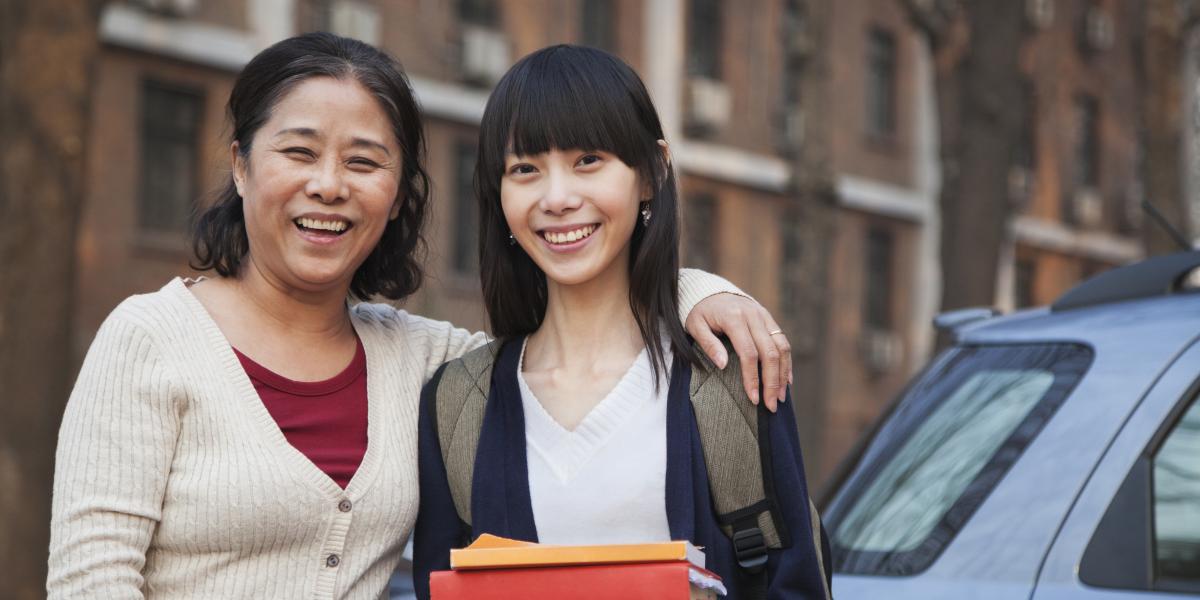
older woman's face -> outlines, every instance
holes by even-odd
[[[243,200],[251,266],[272,283],[288,289],[315,291],[348,288],[354,273],[378,243],[387,224],[400,211],[397,197],[402,158],[389,119],[374,97],[356,81],[315,76],[300,83],[277,103],[268,119],[255,135],[248,158],[244,160],[233,146],[235,184]]]

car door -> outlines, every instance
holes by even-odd
[[[1033,600],[1122,600],[1142,598],[1193,600],[1200,597],[1200,400],[1200,345],[1194,342],[1169,367],[1147,393],[1106,452],[1074,504],[1046,558],[1034,592]]]

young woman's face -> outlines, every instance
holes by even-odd
[[[349,285],[354,273],[379,242],[387,222],[397,216],[399,176],[402,157],[389,118],[369,92],[356,82],[315,76],[300,83],[275,105],[269,118],[255,134],[248,159],[243,159],[234,143],[234,179],[243,202],[252,265],[266,277],[289,288],[308,291],[320,291]]]
[[[574,285],[588,282],[615,269],[627,270],[629,245],[638,218],[639,204],[648,196],[636,171],[612,154],[601,151],[551,149],[547,152],[529,156],[507,155],[501,185],[501,203],[508,226],[519,244],[551,281],[565,285]]]

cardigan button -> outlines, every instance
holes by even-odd
[[[339,502],[338,506],[338,510],[344,513],[351,511],[353,505],[351,501],[347,499],[344,499]]]
[[[326,564],[330,568],[337,567],[340,563],[340,559],[337,554],[331,554],[327,557]]]

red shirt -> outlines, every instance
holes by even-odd
[[[264,405],[279,426],[287,441],[344,489],[360,465],[367,447],[367,425],[368,421],[365,350],[359,340],[354,358],[346,369],[332,378],[317,382],[300,382],[288,379],[258,364],[238,351],[234,350]]]

